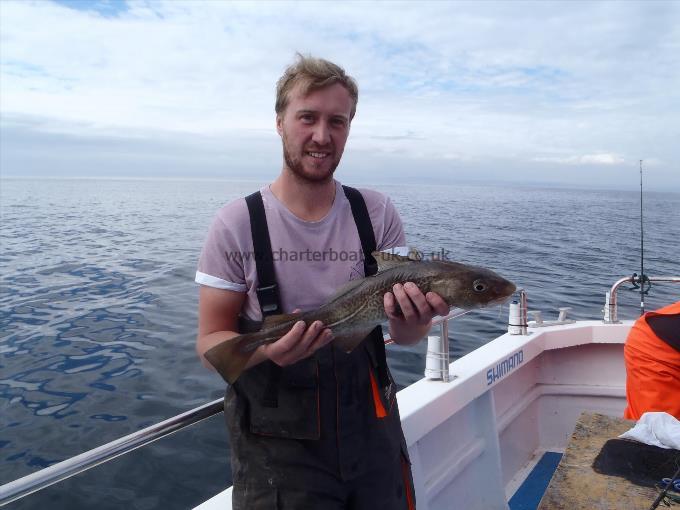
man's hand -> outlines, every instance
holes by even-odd
[[[322,347],[331,341],[333,337],[330,329],[324,327],[322,321],[316,321],[307,328],[303,321],[298,321],[291,329],[288,333],[275,342],[262,347],[262,351],[264,355],[275,363],[281,366],[287,366],[308,357],[318,349]]]
[[[413,282],[407,282],[403,285],[395,284],[392,291],[384,294],[384,303],[385,311],[389,319],[389,333],[394,342],[400,344],[412,344],[417,342],[425,336],[431,327],[432,318],[437,315],[443,316],[448,314],[450,307],[437,293],[429,292],[425,296]],[[401,315],[398,314],[398,309],[401,309]]]

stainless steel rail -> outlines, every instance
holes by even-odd
[[[428,335],[425,367],[424,374],[427,379],[434,380],[439,380],[446,383],[450,381],[449,367],[450,363],[449,340],[449,321],[468,313],[473,310],[454,309],[445,316],[437,316],[433,318],[432,327],[440,326],[440,334]]]
[[[115,458],[215,415],[223,411],[223,399],[218,399],[159,423],[68,459],[16,480],[0,486],[0,507],[7,504]],[[465,314],[467,310],[454,309],[446,317],[434,317],[433,326],[442,325],[442,339],[446,344],[446,359],[448,360],[448,321]],[[385,344],[393,343],[389,335],[385,335]],[[447,369],[445,379],[448,380],[448,361],[446,365]]]
[[[0,486],[0,507],[63,480],[136,449],[191,425],[195,424],[223,411],[223,400],[219,399],[159,423],[53,465],[4,485]]]
[[[448,326],[448,321],[466,314],[474,310],[465,310],[457,308],[453,308],[447,316],[435,316],[432,320],[432,328],[433,328],[439,325],[443,334],[444,328]],[[389,334],[384,334],[385,345],[393,344],[394,342],[391,338]]]
[[[625,283],[640,284],[640,276],[630,276],[618,280],[606,294],[603,322],[609,324],[619,323],[618,316],[618,307],[617,292],[620,286]],[[680,283],[680,277],[664,276],[660,276],[656,277],[648,277],[649,281],[654,282],[667,282]]]

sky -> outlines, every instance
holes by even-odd
[[[633,189],[639,185],[639,159],[643,161],[647,189],[680,192],[680,1],[563,2],[276,2],[65,0],[0,0],[0,177],[47,176],[274,179],[282,167],[281,144],[275,129],[274,103],[275,83],[297,52],[326,58],[343,66],[359,83],[359,104],[337,177],[346,182],[504,183]]]

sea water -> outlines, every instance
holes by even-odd
[[[0,485],[223,396],[222,379],[202,366],[195,355],[197,287],[193,281],[197,259],[211,218],[222,204],[258,189],[263,183],[226,181],[75,179],[7,179],[0,181],[0,321]],[[630,275],[640,267],[639,194],[635,192],[462,185],[372,185],[392,198],[401,214],[409,244],[427,253],[442,253],[450,259],[491,268],[527,290],[530,309],[542,309],[545,319],[557,318],[557,307],[571,306],[570,318],[600,319],[605,292],[618,278]],[[218,416],[12,504],[8,508],[90,509],[184,509],[200,503],[230,484],[229,452],[223,416]],[[649,275],[680,275],[680,193],[645,193],[645,272]],[[505,332],[508,306],[473,312],[451,323],[451,355],[457,358]],[[388,360],[400,388],[422,378],[426,344],[405,348],[388,346]],[[646,299],[649,310],[680,298],[680,285],[657,284]],[[619,294],[622,318],[635,318],[639,307],[639,294],[622,289]]]

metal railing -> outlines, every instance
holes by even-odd
[[[618,307],[617,292],[620,286],[627,282],[636,285],[641,283],[641,277],[635,275],[628,277],[622,278],[617,281],[606,294],[605,301],[605,306],[603,311],[604,315],[603,322],[609,324],[619,323],[618,316]],[[665,276],[651,277],[645,277],[645,281],[656,282],[667,282],[680,283],[680,277]]]
[[[223,411],[223,399],[219,399],[164,421],[80,454],[4,485],[0,486],[0,506],[2,506],[87,470],[173,433],[186,427],[202,421]]]
[[[450,363],[449,340],[449,321],[466,314],[473,310],[453,309],[445,317],[438,316],[433,318],[432,327],[440,326],[440,335],[428,335],[428,346],[426,358],[426,363],[425,376],[430,379],[439,380],[446,383],[450,381],[449,367]]]
[[[223,399],[218,399],[154,425],[68,459],[16,480],[0,486],[0,506],[3,506],[101,464],[146,445],[213,416],[223,412]],[[442,382],[449,382],[449,354],[448,321],[468,313],[469,310],[454,309],[447,315],[443,317],[436,316],[433,320],[433,327],[441,326],[441,352],[437,353]],[[394,343],[389,335],[385,335],[385,344]]]

